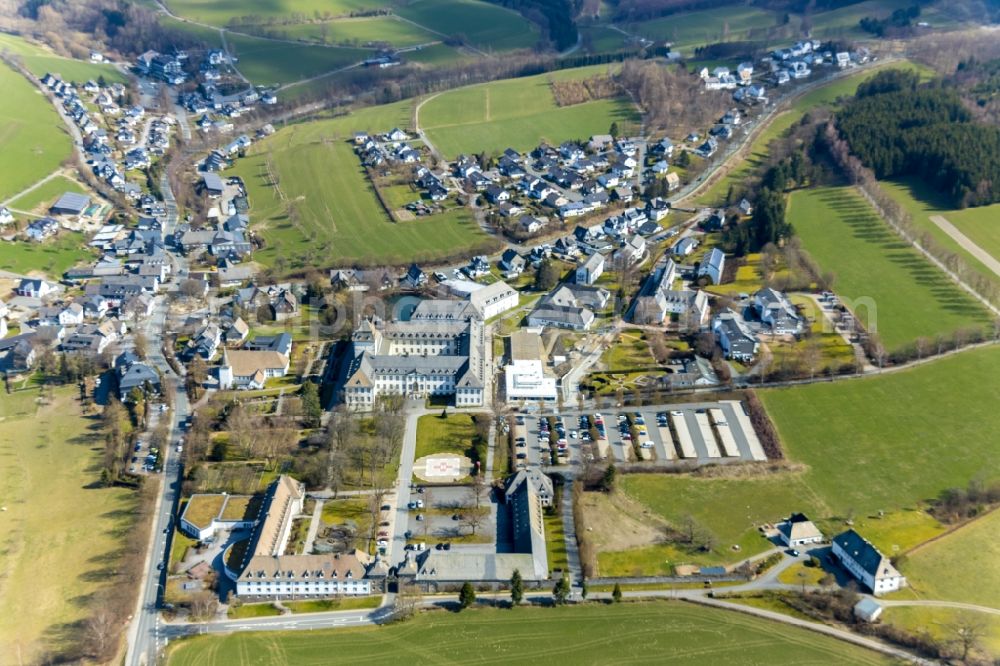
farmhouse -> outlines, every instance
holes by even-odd
[[[55,291],[55,286],[44,280],[32,278],[23,278],[19,284],[15,293],[20,296],[39,299],[44,298]]]
[[[795,547],[822,542],[823,536],[819,529],[804,515],[800,513],[794,513],[786,520],[777,525],[779,537],[788,547]]]
[[[906,586],[906,580],[885,556],[873,545],[852,529],[839,535],[833,539],[832,554],[845,568],[853,576],[877,596],[894,591]]]

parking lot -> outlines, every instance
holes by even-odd
[[[736,400],[646,407],[598,413],[568,410],[557,414],[516,414],[512,419],[515,464],[518,469],[535,466],[577,465],[586,462],[613,461],[617,463],[640,463],[654,465],[697,465],[713,463],[763,461],[766,457],[741,403]]]

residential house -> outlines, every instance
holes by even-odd
[[[509,278],[517,277],[524,271],[526,263],[524,257],[515,250],[510,248],[503,253],[498,264],[501,270],[505,271],[505,276]]]
[[[143,362],[132,352],[124,352],[116,358],[114,363],[118,386],[119,399],[123,402],[128,401],[132,391],[137,389],[147,395],[160,393],[161,384],[159,374],[155,369]]]
[[[854,530],[850,529],[834,538],[832,544],[832,555],[844,566],[847,571],[876,596],[895,591],[907,586],[907,580],[878,549]]]
[[[717,248],[713,248],[705,256],[702,260],[695,275],[699,278],[706,276],[711,284],[717,285],[722,283],[725,260],[725,255],[723,251]]]
[[[46,297],[55,291],[56,286],[44,280],[33,278],[23,278],[14,292],[19,296],[31,298],[41,299]]]
[[[634,234],[619,248],[612,253],[612,263],[616,266],[626,267],[639,262],[645,257],[646,248],[646,240],[640,234]]]
[[[414,263],[409,268],[403,279],[405,285],[415,289],[419,288],[427,283],[427,276],[421,268],[418,265]]]
[[[759,344],[757,337],[746,325],[744,321],[734,312],[728,310],[716,315],[713,321],[712,328],[718,342],[723,351],[726,358],[744,362],[751,361],[757,353]]]
[[[268,378],[281,377],[287,373],[289,365],[289,357],[274,351],[236,350],[224,349],[222,363],[218,370],[219,388],[222,390],[239,389],[257,390],[263,388]]]
[[[31,221],[25,229],[25,234],[31,241],[41,242],[55,235],[59,228],[59,223],[54,219],[49,217],[45,217]]]
[[[577,268],[575,274],[575,283],[583,285],[593,285],[603,273],[605,265],[605,256],[595,251],[581,264]]]
[[[823,536],[819,529],[803,513],[794,513],[787,519],[777,525],[778,534],[783,543],[789,547],[793,548],[822,542]]]
[[[557,287],[539,301],[535,308],[528,316],[528,325],[534,327],[550,326],[575,330],[588,330],[595,320],[594,310],[602,310],[606,307],[610,295],[607,290],[591,286],[564,284]]]
[[[797,335],[802,332],[804,323],[802,318],[798,313],[795,307],[784,294],[771,288],[765,288],[753,294],[753,307],[761,322],[767,326],[773,334],[782,335]]]
[[[234,321],[230,322],[225,328],[222,336],[227,344],[237,344],[243,342],[247,338],[249,331],[249,326],[241,317],[237,317]]]

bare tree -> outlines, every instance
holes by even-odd
[[[487,518],[489,512],[488,509],[469,506],[463,510],[462,518],[460,522],[465,527],[469,529],[471,534],[475,535],[478,528],[483,525]]]
[[[84,624],[84,628],[88,651],[99,661],[103,661],[108,657],[108,653],[114,644],[118,627],[114,614],[103,604],[98,604],[91,611]]]
[[[970,652],[978,646],[980,639],[984,636],[985,626],[981,621],[970,619],[963,619],[950,626],[956,637],[956,642],[961,652],[960,661],[965,662]]]
[[[476,509],[480,509],[483,498],[488,496],[489,488],[482,474],[478,474],[472,477],[472,482],[469,489],[470,504],[474,505]]]

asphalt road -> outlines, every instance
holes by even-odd
[[[163,334],[167,326],[168,294],[161,294],[157,299],[155,309],[147,324],[149,359],[175,387],[175,398],[172,415],[171,443],[163,453],[163,467],[161,489],[154,512],[154,523],[147,555],[146,574],[141,584],[139,601],[129,630],[126,664],[130,666],[153,663],[158,650],[163,647],[166,635],[162,633],[158,610],[165,586],[172,535],[172,522],[180,492],[183,468],[175,447],[182,437],[185,423],[191,411],[184,387],[183,378],[176,375],[162,354]],[[164,235],[171,234],[177,223],[177,208],[167,179],[164,175],[161,185],[167,209],[167,218],[163,228]],[[177,289],[177,276],[187,274],[187,262],[182,256],[173,255],[175,279],[169,291]]]

